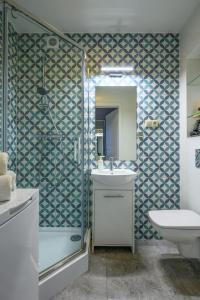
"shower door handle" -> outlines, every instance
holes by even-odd
[[[81,158],[81,152],[80,154],[81,148],[81,139],[79,136],[77,140],[76,138],[74,141],[74,161],[78,163],[79,164],[80,164]]]
[[[78,147],[77,160],[78,164],[80,164],[81,160],[81,139],[82,138],[78,137]]]
[[[78,142],[75,138],[74,143],[74,161],[77,162],[77,157],[78,149],[77,148]]]

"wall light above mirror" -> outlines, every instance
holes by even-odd
[[[125,86],[121,87],[117,86],[98,86],[96,89],[96,117],[95,121],[96,137],[96,156],[104,156],[104,159],[107,160],[112,157],[116,160],[136,160],[136,139],[137,117],[137,86]]]

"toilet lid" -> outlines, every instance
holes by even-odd
[[[200,229],[200,215],[197,213],[193,211],[189,210],[158,210],[156,211],[149,211],[149,217],[154,224],[164,228],[189,229]]]

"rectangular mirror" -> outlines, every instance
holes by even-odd
[[[114,86],[98,86],[96,89],[96,108],[95,119],[96,141],[96,156],[103,156],[106,161],[112,156],[115,160],[136,160],[136,139],[137,117],[136,111],[137,105],[137,87],[123,86],[124,87]]]

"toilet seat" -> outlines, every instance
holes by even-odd
[[[200,230],[200,215],[197,213],[193,211],[189,210],[185,210],[181,209],[182,210],[165,210],[149,211],[148,214],[151,221],[156,225],[162,228],[173,229],[181,229],[192,230],[197,229],[195,230]]]

